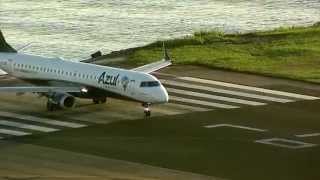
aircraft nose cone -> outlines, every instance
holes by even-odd
[[[163,87],[162,101],[165,103],[167,103],[169,100],[169,96],[166,89],[164,88]]]

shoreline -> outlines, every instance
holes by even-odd
[[[193,65],[200,66],[227,71],[238,72],[249,74],[262,75],[268,77],[273,77],[285,79],[296,80],[316,84],[320,83],[320,67],[320,22],[307,27],[294,27],[280,28],[269,31],[261,31],[252,33],[226,34],[222,32],[211,31],[205,32],[197,32],[192,36],[186,36],[181,38],[168,40],[165,41],[168,50],[173,60],[174,65]],[[144,46],[115,51],[104,55],[94,60],[101,64],[107,64],[110,60],[114,65],[127,66],[138,66],[161,59],[162,51],[162,41],[158,41]],[[118,59],[113,62],[112,59]]]

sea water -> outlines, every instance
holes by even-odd
[[[230,33],[272,29],[281,26],[305,26],[320,21],[320,0],[314,0],[156,0],[68,0],[64,1],[60,0],[0,0],[0,27],[11,44],[17,48],[29,43],[33,43],[25,52],[53,57],[58,56],[73,60],[85,59],[93,52],[100,50],[104,53],[127,48],[145,45],[157,40],[164,40],[189,35],[196,31],[205,30],[218,30]]]

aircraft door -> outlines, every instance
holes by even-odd
[[[130,80],[129,85],[129,92],[131,96],[134,96],[136,92],[137,88],[136,85],[137,87],[137,85],[135,80]]]
[[[12,59],[8,59],[7,64],[8,62],[7,66],[10,73],[11,71],[13,74],[14,68],[13,60]]]

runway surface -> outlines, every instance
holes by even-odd
[[[0,134],[1,152],[0,175],[0,179],[15,178],[62,179],[77,179],[81,178],[88,179],[135,179],[219,179],[219,178],[161,168],[100,157],[30,144],[16,143],[15,139],[26,136],[35,135],[40,138],[45,137],[56,137],[60,132],[64,133],[70,130],[76,133],[88,127],[99,124],[106,124],[117,121],[144,119],[143,108],[139,103],[131,102],[109,98],[107,104],[94,105],[91,100],[79,99],[75,108],[53,112],[46,112],[46,98],[31,94],[18,95],[11,93],[1,93],[0,100]],[[155,74],[167,89],[170,97],[170,103],[152,106],[152,116],[165,117],[160,119],[166,120],[166,116],[198,112],[205,114],[218,113],[224,116],[214,118],[209,115],[207,124],[203,124],[203,121],[196,122],[190,127],[194,128],[198,126],[204,129],[210,129],[213,133],[221,128],[230,128],[223,131],[228,134],[229,130],[239,129],[245,131],[269,132],[273,128],[266,128],[258,124],[244,124],[246,118],[240,119],[242,109],[250,114],[261,108],[271,109],[274,114],[279,109],[292,106],[293,111],[301,110],[304,114],[310,112],[307,108],[306,112],[301,105],[318,104],[320,95],[319,86],[285,80],[269,79],[265,77],[256,77],[252,75],[238,74],[231,74],[191,67],[184,67],[184,71],[178,71],[174,67],[165,72]],[[306,144],[295,144],[281,136],[273,136],[268,139],[259,139],[255,144],[260,143],[262,147],[272,146],[279,148],[289,143],[291,149]],[[319,137],[319,130],[315,129],[311,131],[297,130],[289,134],[299,138],[315,138]],[[0,77],[0,86],[23,84],[20,80],[5,75]],[[225,119],[227,115],[233,119],[242,123],[229,122]],[[309,143],[319,144],[317,140],[313,140]],[[172,122],[171,127],[179,122]],[[272,118],[278,119],[277,115]],[[240,114],[239,117],[233,114]],[[295,139],[301,141],[305,139]],[[81,163],[77,159],[82,159]],[[136,169],[131,171],[127,169]]]
[[[196,111],[207,111],[219,109],[230,109],[230,110],[247,106],[261,106],[274,103],[289,103],[297,101],[307,101],[318,100],[319,97],[295,93],[250,86],[193,77],[181,76],[176,76],[169,74],[156,74],[167,89],[171,100],[168,104],[156,106],[153,109],[155,116],[164,115],[170,115],[186,113]],[[82,128],[97,123],[108,123],[114,120],[104,121],[105,117],[101,117],[102,121],[91,121],[83,116],[76,116],[73,114],[63,118],[59,118],[59,114],[63,113],[63,111],[57,113],[57,116],[49,118],[38,114],[30,115],[13,111],[19,106],[14,100],[11,104],[2,100],[2,107],[10,107],[7,111],[2,108],[0,111],[0,139],[4,139],[12,137],[30,135],[36,133],[50,133],[59,131],[68,128]],[[133,112],[126,114],[123,107],[114,112],[110,112],[109,107],[104,107],[107,115],[114,114],[110,117],[118,117],[118,119],[138,119],[142,117],[141,109],[138,104],[127,102],[119,101],[119,105],[130,104]],[[11,81],[15,79],[8,76],[0,76],[1,82]],[[27,97],[26,103],[33,101],[37,101],[37,97]],[[113,102],[118,100],[111,100],[111,107]],[[105,105],[99,105],[101,109]],[[81,102],[79,106],[81,110]]]

